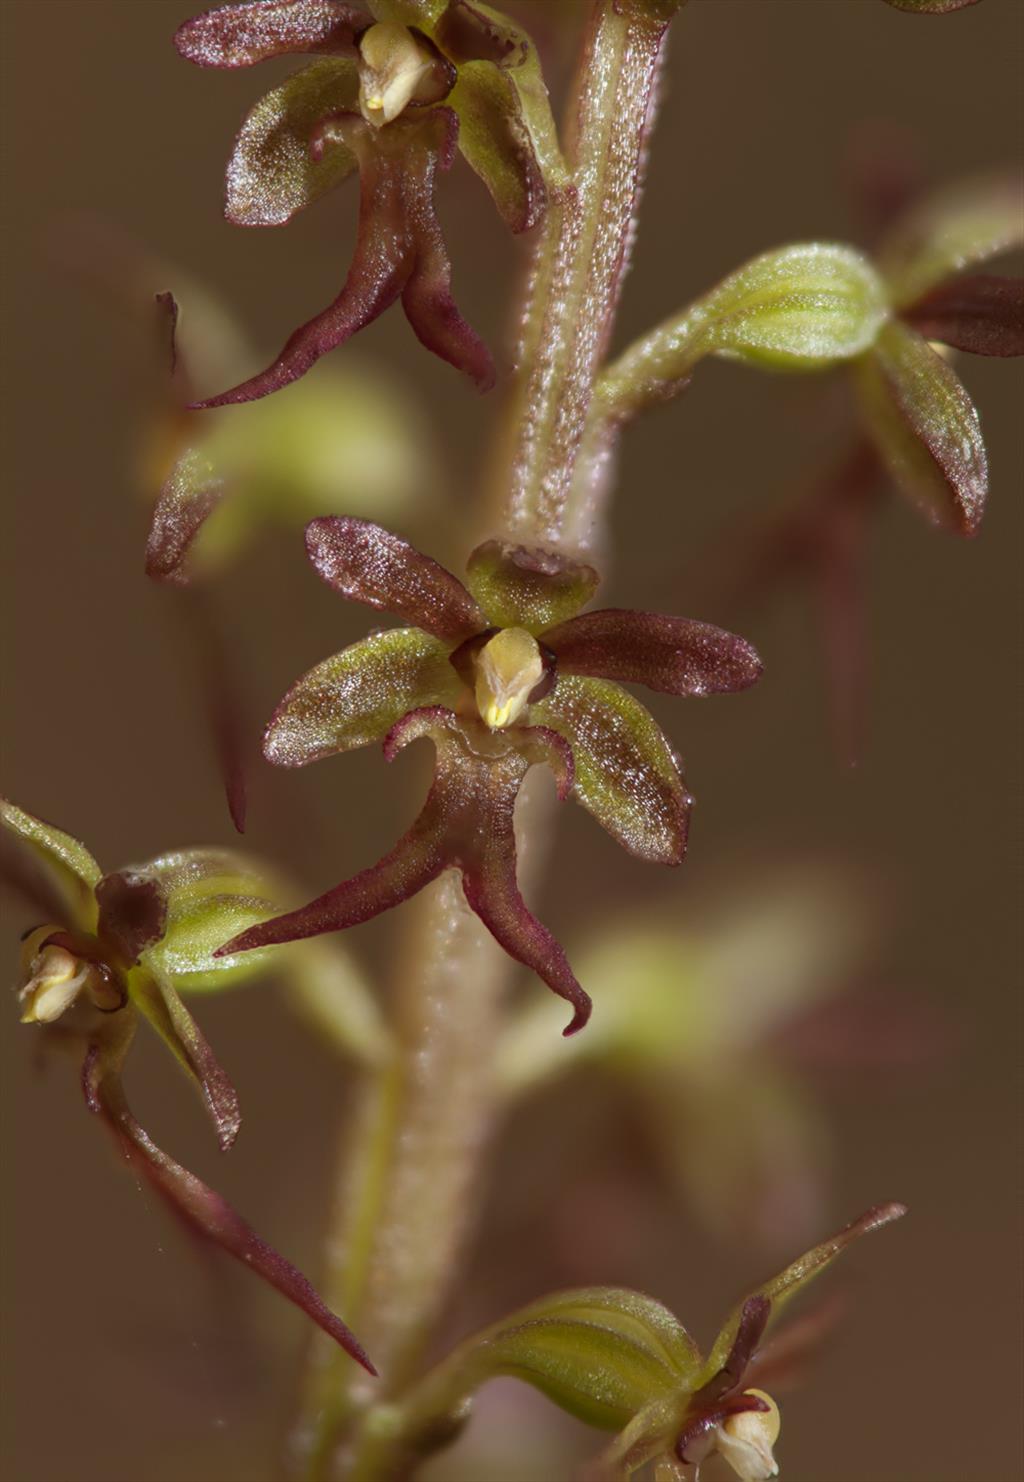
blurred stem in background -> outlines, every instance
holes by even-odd
[[[353,1479],[389,1476],[388,1441],[374,1421],[409,1381],[436,1316],[450,1291],[496,1106],[495,1054],[512,963],[492,942],[450,873],[436,882],[408,912],[409,928],[399,959],[395,1003],[399,1050],[388,1068],[367,1082],[342,1162],[328,1250],[327,1301],[344,1311],[364,1337],[383,1378],[366,1384],[326,1345],[316,1344],[295,1444],[299,1466],[309,1482],[340,1474]],[[601,545],[603,519],[591,482],[573,478],[595,382],[608,346],[633,232],[635,204],[643,172],[662,42],[673,5],[661,0],[595,0],[570,96],[566,142],[568,178],[554,193],[537,236],[521,315],[514,377],[494,448],[488,535],[497,530],[516,541],[574,555]],[[533,858],[544,845],[547,799],[531,791],[523,806]]]

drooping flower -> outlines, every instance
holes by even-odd
[[[253,0],[219,7],[182,24],[175,39],[180,54],[200,66],[230,68],[252,65],[272,57],[304,52],[319,57],[258,101],[242,125],[228,169],[226,215],[238,225],[281,225],[358,169],[360,177],[359,224],[354,258],[342,292],[329,307],[293,333],[277,360],[264,372],[196,405],[207,407],[252,400],[285,386],[400,299],[414,331],[429,349],[469,375],[481,390],[493,385],[494,369],[489,352],[458,312],[450,291],[451,269],[434,206],[435,175],[450,168],[457,148],[484,181],[505,221],[517,233],[536,225],[562,168],[554,125],[535,52],[527,35],[490,7],[471,0],[369,0],[368,13],[338,0]]]
[[[559,1407],[596,1429],[618,1433],[585,1474],[589,1482],[611,1482],[653,1465],[657,1476],[695,1482],[709,1457],[718,1454],[743,1482],[765,1482],[779,1473],[773,1450],[781,1429],[778,1405],[764,1387],[785,1388],[819,1341],[828,1318],[820,1309],[792,1322],[766,1343],[768,1332],[785,1305],[855,1240],[904,1216],[903,1204],[877,1205],[748,1294],[733,1309],[706,1356],[673,1313],[649,1296],[625,1289],[591,1288],[559,1292],[534,1302],[463,1342],[409,1393],[404,1404],[406,1453],[411,1462],[437,1449],[441,1416],[465,1424],[472,1395],[493,1377],[510,1376],[534,1386]]]
[[[238,1259],[302,1310],[363,1366],[375,1372],[353,1333],[325,1304],[303,1274],[265,1242],[222,1197],[159,1148],[135,1117],[122,1087],[122,1070],[141,1015],[161,1037],[201,1093],[223,1152],[233,1145],[242,1121],[235,1090],[178,992],[177,984],[208,987],[213,978],[227,982],[259,970],[262,958],[214,957],[211,947],[231,929],[263,919],[276,908],[261,880],[240,856],[225,850],[181,850],[144,865],[105,874],[80,841],[0,798],[2,876],[46,921],[24,934],[19,995],[22,1019],[83,1050],[82,1082],[87,1108],[103,1121],[128,1163],[144,1175],[191,1228]]]
[[[459,869],[468,901],[503,947],[575,1007],[568,1034],[585,1024],[591,1005],[555,939],[528,911],[517,889],[513,810],[528,767],[542,760],[553,768],[561,797],[573,794],[628,851],[648,861],[678,865],[685,851],[689,799],[675,755],[651,716],[617,681],[641,683],[664,693],[693,696],[743,689],[758,679],[761,664],[751,647],[735,635],[693,620],[609,608],[578,615],[597,587],[596,571],[550,553],[488,541],[470,556],[466,584],[404,541],[369,522],[332,516],[310,522],[306,550],[320,576],[343,595],[418,625],[376,633],[315,666],[284,697],[266,729],[263,754],[277,765],[298,766],[381,739],[387,759],[424,734],[434,741],[438,757],[433,785],[419,818],[392,851],[375,865],[299,909],[244,931],[221,949],[227,954],[350,927],[402,902],[449,868]]]

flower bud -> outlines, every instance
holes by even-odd
[[[779,1474],[772,1449],[780,1431],[780,1416],[777,1404],[764,1391],[752,1389],[744,1392],[764,1402],[768,1409],[744,1411],[730,1416],[717,1427],[716,1448],[743,1482],[765,1482]]]
[[[422,85],[429,82],[436,65],[435,57],[403,24],[383,22],[370,27],[360,40],[359,87],[359,103],[363,118],[377,128],[394,120],[416,96]]]
[[[475,697],[480,716],[492,731],[510,725],[519,717],[544,674],[544,663],[538,643],[525,629],[513,627],[499,630],[480,650],[476,657]]]

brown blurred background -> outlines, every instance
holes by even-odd
[[[845,857],[870,875],[887,907],[880,984],[933,1003],[949,1052],[921,1070],[826,1084],[821,1097],[837,1146],[826,1229],[881,1198],[904,1198],[912,1216],[849,1258],[850,1309],[839,1339],[785,1410],[780,1459],[788,1482],[1011,1482],[1023,1474],[1020,1450],[1020,740],[1021,372],[1018,364],[965,359],[961,374],[983,413],[993,490],[981,537],[970,545],[929,533],[909,510],[891,501],[876,533],[871,585],[872,697],[866,757],[854,774],[839,769],[829,745],[814,615],[799,596],[745,622],[768,665],[765,681],[749,697],[653,706],[682,748],[699,805],[685,872],[663,879],[630,862],[579,809],[564,814],[544,916],[568,935],[622,902],[699,900],[738,855]],[[188,0],[10,0],[3,6],[8,220],[4,407],[7,436],[4,792],[85,839],[106,867],[231,834],[171,604],[140,569],[147,507],[132,473],[138,431],[131,326],[59,260],[75,257],[74,212],[89,211],[118,225],[224,294],[265,353],[338,289],[352,238],[354,195],[336,194],[284,231],[240,232],[221,220],[222,167],[241,112],[286,66],[222,75],[188,68],[169,44]],[[304,1334],[300,1318],[241,1274],[196,1259],[84,1115],[73,1066],[57,1060],[40,1073],[12,1005],[2,1037],[5,1075],[3,1476],[6,1482],[260,1482],[273,1477]],[[990,0],[946,20],[900,15],[876,0],[692,0],[677,25],[619,337],[629,338],[757,251],[788,240],[857,236],[843,173],[853,138],[869,123],[892,125],[912,138],[932,178],[947,181],[1018,157],[1024,14],[1011,0]],[[596,1084],[541,1100],[508,1129],[453,1333],[557,1284],[598,1279],[651,1290],[706,1339],[735,1295],[778,1263],[770,1253],[714,1242],[631,1155],[633,1130]],[[698,611],[689,578],[731,520],[784,501],[829,452],[831,391],[716,363],[703,368],[685,398],[641,423],[627,439],[613,519],[615,566],[609,600],[727,620],[711,599]],[[133,1064],[132,1091],[154,1132],[308,1270],[316,1272],[336,1132],[349,1081],[268,987],[199,1005],[204,1025],[239,1088],[247,1122],[231,1160],[219,1162],[193,1100],[155,1052]],[[319,890],[377,856],[409,812],[410,772],[395,778],[372,750],[301,773],[260,778],[248,838]],[[223,586],[258,721],[296,674],[366,628],[309,574],[298,537],[255,549]],[[456,509],[468,509],[493,407],[421,350],[396,310],[362,336],[357,353],[390,370],[428,406]],[[501,343],[521,245],[506,239],[480,188],[461,164],[440,191],[461,306],[492,344]],[[435,1473],[480,1482],[558,1482],[580,1437],[537,1396],[504,1387],[482,1405],[478,1427],[509,1438],[501,1466],[451,1459]],[[395,921],[361,930],[353,948],[380,965]],[[4,908],[3,947],[11,976],[22,913]],[[562,1158],[535,1156],[555,1122],[566,1130]],[[521,1444],[524,1424],[545,1440],[545,1464]],[[550,20],[547,0],[518,9]]]

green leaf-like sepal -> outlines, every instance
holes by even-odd
[[[244,856],[234,851],[217,849],[190,849],[167,854],[153,861],[145,868],[163,886],[168,909],[163,937],[146,951],[146,962],[171,979],[177,990],[187,992],[217,990],[251,978],[265,966],[271,949],[235,957],[214,957],[215,950],[237,933],[281,910],[281,902],[267,880]]]
[[[955,373],[921,336],[899,321],[887,324],[874,348],[857,366],[857,382],[865,422],[894,482],[931,521],[964,535],[974,534],[983,514],[988,484],[987,459],[977,412]]]
[[[294,684],[276,709],[264,739],[264,755],[277,765],[298,766],[382,739],[400,718],[414,709],[435,705],[453,706],[462,691],[448,656],[452,646],[419,628],[389,630],[360,641],[315,666]]]
[[[561,675],[547,698],[531,707],[531,719],[555,730],[571,745],[575,767],[574,796],[621,845],[636,856],[654,863],[679,864],[685,851],[689,797],[671,748],[650,713],[620,686],[609,681]]]
[[[234,224],[246,226],[281,225],[347,178],[357,167],[356,157],[341,141],[329,138],[315,157],[310,147],[312,134],[328,115],[358,108],[358,73],[355,61],[347,58],[328,58],[311,63],[262,97],[248,113],[240,131],[227,169],[225,214]]]
[[[887,239],[879,253],[878,264],[896,309],[907,308],[951,275],[1024,245],[1024,187],[1018,175],[995,175],[957,185],[930,196],[900,220],[900,224]]]
[[[649,1297],[629,1290],[597,1288],[557,1293],[527,1306],[466,1341],[426,1380],[410,1406],[414,1413],[433,1416],[449,1413],[489,1379],[511,1375],[537,1388],[559,1407],[597,1429],[620,1430],[653,1401],[665,1401],[693,1387],[702,1359],[692,1339],[667,1309]]]
[[[707,355],[717,354],[778,370],[815,371],[856,358],[872,344],[888,312],[885,287],[870,262],[852,247],[809,242],[767,252],[737,270],[675,318],[665,322],[630,348],[606,370],[598,386],[597,414],[617,422],[633,415],[643,406],[670,397],[684,386],[696,364]]]
[[[544,79],[532,40],[498,11],[475,0],[452,0],[434,34],[438,43],[457,65],[457,82],[448,100],[460,118],[459,148],[469,164],[482,179],[511,230],[518,232],[533,228],[544,211],[549,191],[564,183],[565,171]]]
[[[69,914],[61,923],[90,932],[96,928],[97,908],[94,891],[102,872],[95,859],[79,840],[50,824],[26,812],[4,798],[0,798],[0,826],[22,844],[31,858],[41,869],[45,886],[55,895],[56,902]]]
[[[492,625],[499,627],[523,628],[535,636],[574,615],[591,599],[599,583],[598,574],[592,567],[570,561],[559,555],[489,540],[473,552],[467,563],[466,584]]]

